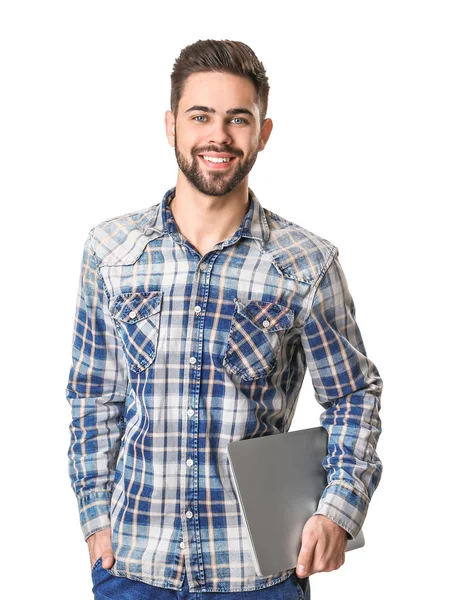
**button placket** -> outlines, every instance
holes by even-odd
[[[194,280],[193,295],[202,304],[196,304],[193,309],[194,318],[192,324],[192,330],[190,336],[191,350],[195,353],[188,359],[191,365],[196,367],[202,352],[201,345],[201,340],[203,333],[203,310],[206,293],[210,283],[210,267],[216,257],[210,256],[210,263],[204,262],[200,263]],[[198,574],[197,578],[202,585],[204,581],[204,566],[198,561],[201,553],[201,543],[200,534],[195,525],[190,527],[189,521],[186,528],[190,545],[194,544],[194,553],[191,552],[191,566]],[[197,498],[199,493],[196,487],[198,483],[197,477],[193,477],[187,472],[187,492],[186,499],[187,509],[185,513],[187,519],[194,519],[197,513]],[[198,434],[198,421],[188,419],[187,447],[193,456],[185,461],[188,468],[193,466],[197,460],[197,446],[193,443]],[[200,380],[202,373],[202,369],[194,368],[191,372],[189,387],[189,394],[190,402],[197,411],[199,401],[200,387]],[[188,408],[187,413],[188,417],[194,416],[195,412],[193,408]],[[201,277],[202,273],[206,273],[206,277]],[[197,272],[201,276],[197,278]]]

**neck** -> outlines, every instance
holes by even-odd
[[[230,237],[237,229],[249,209],[249,195],[247,179],[246,177],[237,188],[224,196],[209,196],[201,193],[196,189],[184,178],[179,178],[177,183],[174,197],[170,204],[171,211],[181,234],[198,249],[202,249],[204,253],[217,243]]]

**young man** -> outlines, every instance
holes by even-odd
[[[264,208],[248,185],[248,175],[271,133],[272,121],[266,116],[269,85],[263,66],[249,47],[241,42],[202,40],[183,49],[172,73],[171,110],[165,113],[166,136],[175,153],[179,169],[176,186],[167,191],[161,201],[145,209],[103,221],[90,230],[84,246],[73,341],[73,358],[66,392],[72,408],[71,441],[68,453],[71,482],[78,500],[82,530],[89,547],[95,595],[111,598],[173,598],[183,589],[194,599],[197,592],[222,592],[222,598],[298,598],[310,596],[309,574],[337,569],[344,563],[346,542],[361,530],[372,495],[380,480],[383,466],[375,451],[382,426],[379,415],[382,381],[375,366],[368,357],[355,318],[355,308],[339,261],[337,248],[330,242]],[[320,422],[328,431],[327,486],[314,514],[303,528],[298,564],[305,567],[262,576],[255,573],[249,539],[232,479],[226,448],[231,441],[289,431],[307,368],[323,411]]]

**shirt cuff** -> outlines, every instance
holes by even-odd
[[[81,526],[85,541],[89,536],[98,531],[106,528],[110,526],[110,514],[111,492],[103,491],[105,492],[93,492],[78,499],[79,507],[79,513]]]
[[[323,515],[330,519],[347,531],[349,540],[354,539],[359,533],[363,525],[367,512],[369,503],[369,499],[348,484],[336,482],[328,485],[325,489],[319,501],[317,509],[312,515]]]

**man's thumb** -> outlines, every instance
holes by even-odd
[[[312,554],[310,550],[307,546],[302,545],[298,558],[297,562],[296,571],[297,574],[300,578],[308,576],[307,575],[310,571],[312,560]]]
[[[111,568],[113,566],[114,562],[114,556],[112,552],[113,551],[107,551],[102,553],[102,567],[105,569]]]

